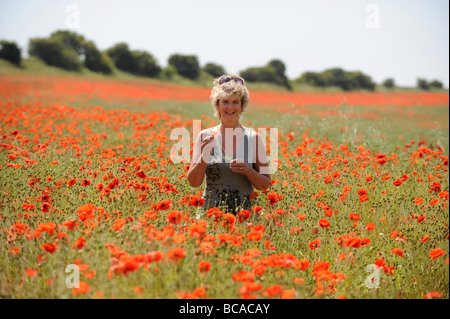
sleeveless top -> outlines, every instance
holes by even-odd
[[[202,197],[206,200],[202,208],[206,210],[212,207],[217,207],[223,211],[236,214],[243,209],[251,210],[252,205],[250,195],[253,191],[253,186],[249,179],[243,174],[233,172],[228,165],[232,156],[224,156],[224,151],[222,150],[221,143],[216,140],[216,142],[212,150],[206,169],[206,186]],[[236,152],[231,159],[240,159],[245,161],[250,167],[254,168],[255,158],[255,154],[252,135],[256,133],[252,129],[244,127],[241,140],[237,147]],[[207,134],[211,135],[211,129],[207,129]]]

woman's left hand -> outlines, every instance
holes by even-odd
[[[234,172],[242,174],[247,176],[250,172],[251,168],[245,163],[245,161],[237,159],[233,159],[235,160],[230,161],[230,169]]]

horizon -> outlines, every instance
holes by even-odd
[[[289,79],[295,79],[305,72],[320,72],[332,68],[341,68],[347,71],[360,71],[371,77],[375,83],[380,84],[387,78],[393,78],[397,87],[416,87],[418,77],[428,81],[439,80],[447,89],[449,85],[449,2],[445,0],[402,0],[388,1],[342,0],[338,1],[324,0],[316,2],[280,0],[276,6],[267,1],[243,1],[231,0],[225,3],[200,0],[187,3],[179,0],[139,2],[135,1],[97,1],[90,3],[85,0],[77,1],[56,1],[47,0],[14,2],[10,0],[0,0],[0,39],[17,42],[22,51],[22,56],[27,57],[28,42],[31,38],[46,37],[58,30],[67,30],[77,33],[94,42],[99,49],[103,51],[120,42],[126,42],[131,50],[143,50],[153,54],[161,68],[167,66],[168,57],[173,54],[196,55],[201,67],[210,62],[223,66],[227,73],[238,73],[250,67],[260,67],[275,59],[281,60],[286,66],[286,74]]]

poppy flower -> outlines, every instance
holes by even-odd
[[[239,222],[241,222],[242,223],[250,218],[251,214],[249,210],[241,210],[238,214],[238,218]]]
[[[51,204],[47,202],[46,202],[44,202],[41,207],[42,212],[48,212],[49,208],[50,210]]]
[[[441,297],[443,293],[441,292],[435,291],[433,291],[429,293],[424,296],[425,299],[434,299],[439,298]]]
[[[269,287],[263,292],[263,294],[264,296],[269,297],[273,297],[280,296],[283,294],[283,290],[281,285],[273,285]]]
[[[359,221],[361,217],[359,214],[355,213],[350,213],[349,216],[350,219],[354,221]]]
[[[84,237],[79,237],[76,241],[72,247],[74,248],[75,246],[77,249],[81,249],[85,247],[86,245],[86,243]]]
[[[433,206],[437,204],[438,204],[439,200],[440,199],[434,198],[436,199],[432,199],[429,204]]]
[[[205,201],[202,197],[192,196],[189,201],[189,206],[191,206],[200,207],[200,206],[204,205]]]
[[[419,197],[416,197],[414,201],[415,203],[415,204],[419,206],[423,204],[423,198]]]
[[[32,277],[36,276],[38,273],[38,271],[34,269],[30,268],[28,268],[24,271],[27,276]]]
[[[44,250],[52,254],[57,248],[57,246],[55,244],[51,243],[45,243],[40,247]]]
[[[390,251],[394,254],[396,254],[400,256],[400,257],[404,257],[404,253],[402,248],[394,248]]]
[[[201,273],[205,273],[209,271],[211,267],[211,264],[210,263],[203,260],[201,261],[200,261],[199,265],[199,269]]]
[[[56,225],[53,223],[42,223],[38,225],[38,229],[41,231],[45,231],[46,232],[51,236],[53,236]]]
[[[319,223],[322,228],[326,228],[330,227],[330,224],[328,220],[324,218],[323,218],[319,220]]]
[[[312,241],[308,245],[311,250],[314,250],[320,247],[321,246],[321,242],[320,239],[316,239]]]
[[[148,176],[142,171],[140,171],[136,173],[137,176],[141,178],[145,178]]]
[[[368,231],[376,229],[376,226],[372,223],[370,222],[366,225],[365,230],[369,230]]]
[[[430,188],[430,192],[431,191],[438,193],[441,191],[441,184],[438,182],[433,182]]]
[[[274,193],[269,193],[267,198],[267,202],[271,205],[273,206],[274,204],[278,202],[278,196]]]
[[[252,230],[252,231],[247,234],[247,240],[250,241],[258,241],[262,239],[262,237],[261,232]]]
[[[444,256],[445,254],[445,253],[442,249],[438,248],[434,249],[432,249],[429,254],[432,259],[434,260],[441,256]]]
[[[175,249],[169,250],[167,256],[172,260],[176,262],[177,262],[182,259],[186,256],[186,249],[181,247],[176,247]]]
[[[78,296],[80,294],[86,294],[90,293],[91,289],[91,286],[87,283],[83,281],[79,281],[79,287],[77,288],[72,288],[72,293],[74,296]]]
[[[87,179],[82,179],[81,182],[81,186],[87,186],[91,184],[91,181]]]
[[[402,180],[400,179],[398,179],[394,181],[393,184],[398,187],[399,186],[402,184]]]
[[[172,205],[172,200],[165,200],[158,202],[156,205],[156,210],[165,210],[169,209]]]
[[[367,195],[361,195],[359,198],[360,202],[362,203],[370,199],[369,198]]]
[[[67,182],[68,187],[69,186],[70,187],[74,185],[75,185],[78,180],[73,178],[71,179]]]
[[[179,224],[181,221],[182,216],[180,212],[175,210],[167,214],[166,218],[169,223],[175,224]]]

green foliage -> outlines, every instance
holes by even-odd
[[[283,86],[290,90],[292,89],[288,79],[285,74],[286,69],[284,63],[279,60],[271,60],[266,66],[260,67],[251,67],[246,69],[240,72],[240,75],[248,82],[261,82],[272,83],[278,85]]]
[[[429,90],[430,88],[430,86],[426,79],[418,78],[417,81],[417,87],[422,90]]]
[[[107,53],[112,59],[116,67],[121,70],[127,72],[137,75],[141,75],[151,77],[157,77],[161,71],[161,69],[154,57],[150,53],[143,51],[135,50],[131,51],[126,43],[122,42],[115,45],[106,51]]]
[[[35,56],[39,58],[49,65],[59,67],[71,71],[80,71],[83,65],[91,71],[107,74],[113,73],[113,64],[110,58],[105,54],[98,50],[94,42],[86,40],[83,36],[70,31],[60,30],[51,34],[49,38],[40,38],[30,39],[29,52],[30,56]]]
[[[199,77],[200,73],[200,68],[198,60],[195,55],[188,55],[174,54],[169,57],[168,62],[169,65],[173,65],[176,69],[178,74],[189,79],[195,80]]]
[[[203,67],[203,71],[211,75],[216,78],[217,78],[226,73],[223,67],[219,65],[212,63],[208,63]]]
[[[72,49],[65,48],[62,42],[54,39],[48,38],[32,38],[29,42],[29,56],[35,56],[39,58],[49,65],[59,67],[68,70],[73,71],[77,71],[81,70],[82,63],[80,59],[78,54]]]
[[[395,84],[394,79],[390,78],[388,78],[383,81],[382,85],[387,88],[391,88],[395,87]]]
[[[437,80],[434,80],[430,82],[429,85],[430,88],[439,89],[443,89],[443,85],[442,82],[441,82]]]
[[[3,59],[7,60],[19,66],[21,62],[21,51],[20,49],[15,42],[11,42],[2,40],[0,42],[0,58]]]
[[[132,51],[132,56],[134,60],[135,69],[130,72],[137,75],[141,75],[151,77],[157,77],[161,71],[161,67],[157,63],[154,57],[148,52],[135,50],[136,51]]]
[[[93,42],[89,41],[84,46],[85,56],[84,65],[90,70],[96,72],[107,74],[111,74],[114,68],[113,63],[110,57],[106,54],[98,50]]]
[[[168,66],[162,69],[160,75],[161,78],[164,79],[169,80],[173,79],[174,76],[177,75],[177,71],[175,67],[172,65],[168,65]]]
[[[314,72],[306,72],[301,75],[297,80],[298,82],[316,86],[324,87],[335,86],[347,91],[354,90],[362,89],[373,90],[375,89],[375,84],[370,77],[366,75],[359,71],[351,72],[345,71],[340,68],[332,68],[324,71],[320,73]]]
[[[121,42],[108,49],[106,52],[111,58],[118,69],[128,72],[132,73],[132,71],[136,69],[136,61],[134,60],[132,52],[129,49],[126,43]]]

